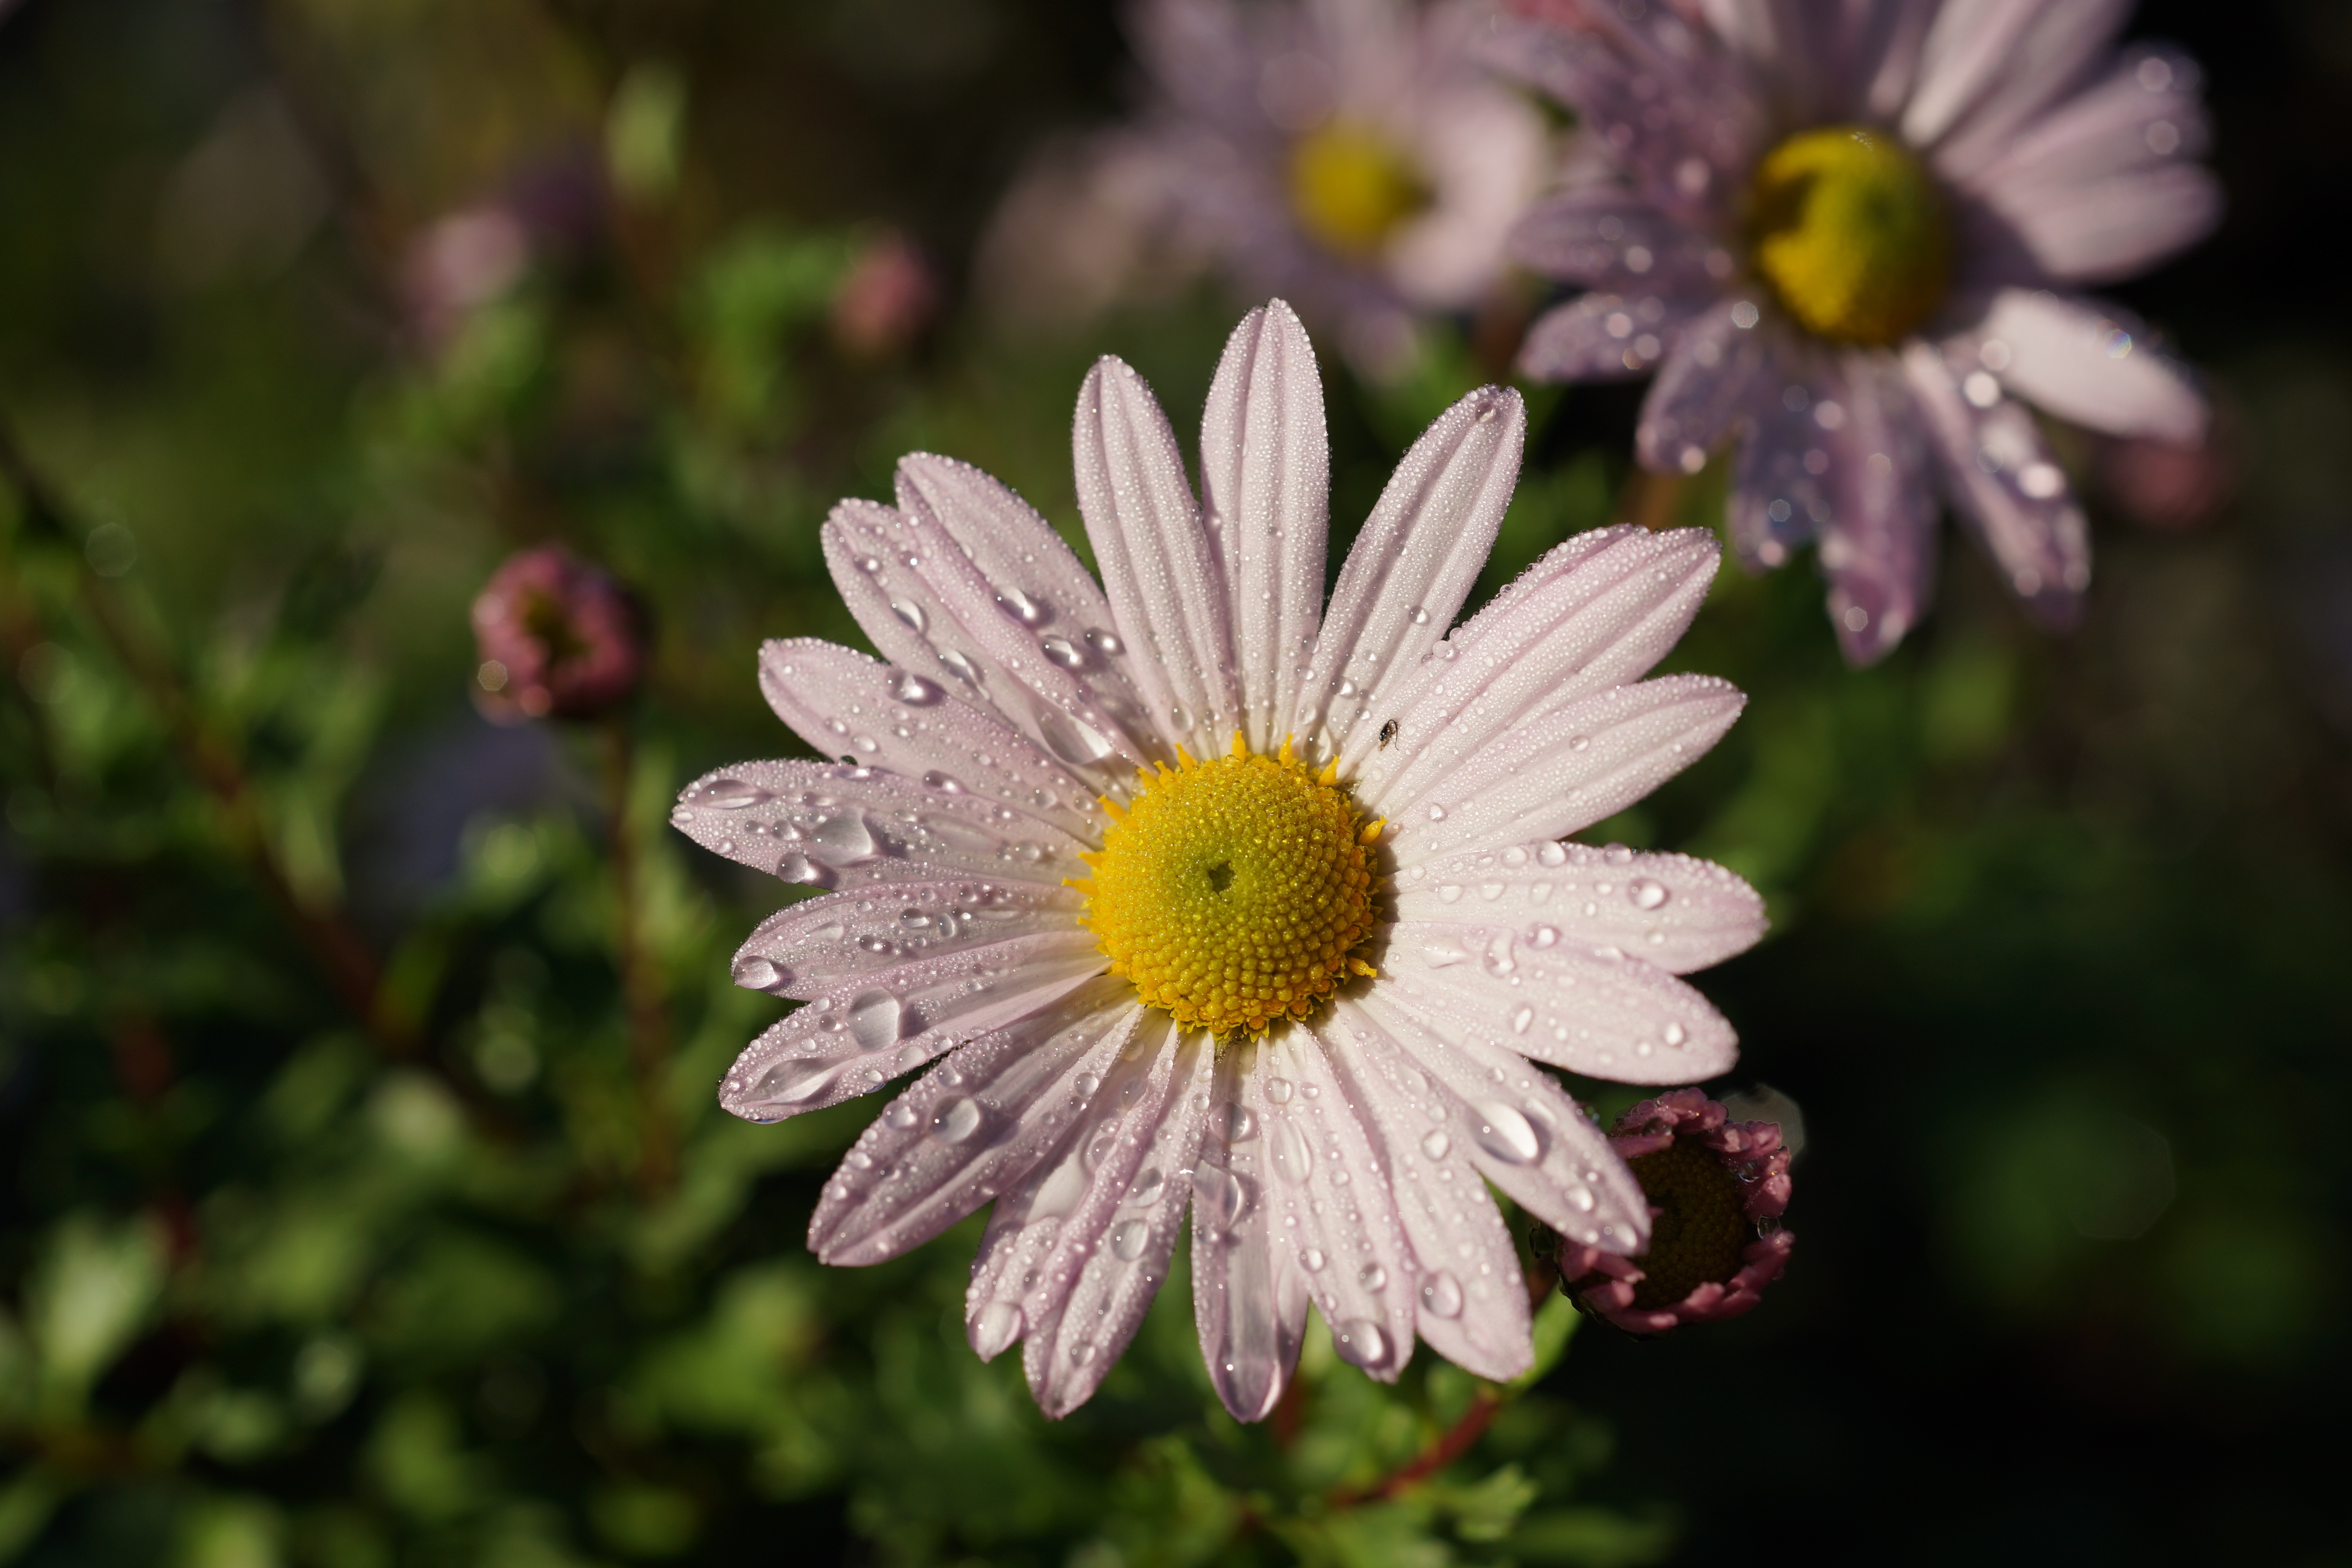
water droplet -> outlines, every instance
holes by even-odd
[[[991,1301],[982,1307],[971,1323],[971,1342],[975,1352],[984,1359],[992,1359],[1018,1340],[1024,1325],[1023,1313],[1019,1307],[1004,1301]]]
[[[740,809],[761,804],[773,798],[773,793],[749,781],[730,776],[714,779],[703,787],[695,797],[698,803],[724,809]]]
[[[1250,1184],[1245,1178],[1218,1167],[1203,1165],[1194,1173],[1193,1183],[1196,1201],[1212,1224],[1221,1228],[1232,1226],[1250,1209],[1252,1194]]]
[[[955,649],[942,649],[938,651],[938,657],[952,674],[967,685],[976,688],[982,683],[979,670],[966,656]]]
[[[1432,822],[1436,822],[1444,820],[1446,815],[1445,809],[1442,805],[1433,804],[1427,809],[1428,819]]]
[[[1367,1266],[1360,1270],[1358,1277],[1359,1282],[1365,1289],[1375,1292],[1381,1290],[1388,1280],[1384,1268],[1376,1262]]]
[[[1443,1160],[1450,1151],[1452,1142],[1444,1131],[1433,1130],[1421,1140],[1421,1146],[1425,1155],[1432,1160]]]
[[[1545,867],[1556,868],[1564,864],[1569,857],[1564,846],[1555,841],[1548,841],[1537,851],[1538,862]]]
[[[793,1058],[773,1064],[756,1079],[745,1097],[749,1102],[794,1104],[814,1097],[825,1085],[834,1068],[832,1063],[806,1058]]]
[[[1570,750],[1574,752],[1580,752],[1589,748],[1591,742],[1589,737],[1583,736],[1577,736],[1572,738],[1570,743]]]
[[[1087,631],[1085,635],[1087,640],[1106,656],[1115,657],[1124,652],[1124,646],[1120,638],[1108,630],[1097,628]]]
[[[902,1100],[887,1109],[881,1119],[886,1125],[895,1130],[903,1131],[913,1129],[919,1121],[919,1113],[909,1104]]]
[[[1286,1118],[1273,1123],[1270,1142],[1275,1173],[1294,1184],[1304,1184],[1309,1177],[1314,1161],[1310,1142],[1297,1122]]]
[[[1137,1176],[1126,1195],[1125,1201],[1129,1204],[1146,1205],[1155,1204],[1160,1196],[1164,1184],[1164,1179],[1160,1172],[1155,1168],[1147,1168]]]
[[[1267,1080],[1265,1086],[1266,1098],[1272,1103],[1279,1105],[1288,1103],[1293,1097],[1294,1086],[1289,1079],[1275,1076]]]
[[[734,984],[744,988],[765,993],[789,981],[789,973],[767,958],[756,955],[746,955],[737,959],[730,971]]]
[[[942,772],[934,770],[924,773],[921,776],[921,782],[928,787],[948,794],[959,794],[963,792],[964,787],[959,780]]]
[[[828,873],[806,856],[798,852],[789,852],[780,858],[776,864],[775,875],[788,883],[810,885],[824,885],[828,879]]]
[[[1080,1073],[1073,1081],[1072,1087],[1074,1097],[1081,1102],[1091,1100],[1100,1088],[1101,1080],[1097,1075],[1090,1073]]]
[[[1430,623],[1431,618],[1425,607],[1415,605],[1411,614],[1411,622],[1416,626],[1424,626]]]
[[[940,1103],[933,1115],[932,1125],[935,1135],[942,1142],[950,1143],[961,1142],[971,1137],[980,1128],[983,1115],[979,1106],[970,1098],[959,1095],[950,1097]]]
[[[1084,721],[1060,711],[1049,711],[1040,715],[1040,730],[1049,750],[1062,761],[1076,766],[1086,766],[1098,762],[1111,753],[1114,748],[1108,740]]]
[[[1514,1034],[1525,1034],[1533,1021],[1535,1011],[1531,1005],[1522,1005],[1510,1015],[1510,1024]]]
[[[1459,1284],[1450,1273],[1441,1270],[1429,1275],[1422,1283],[1421,1297],[1424,1309],[1439,1318],[1453,1319],[1460,1314],[1464,1302],[1463,1293]]]
[[[1057,636],[1049,636],[1041,639],[1041,648],[1046,658],[1063,668],[1075,671],[1083,668],[1087,660],[1085,652],[1066,638]]]
[[[1646,910],[1655,910],[1668,901],[1669,891],[1662,883],[1648,878],[1636,878],[1627,884],[1627,896],[1637,908]]]
[[[1335,1336],[1335,1348],[1341,1358],[1360,1368],[1370,1369],[1385,1365],[1389,1353],[1387,1335],[1378,1324],[1369,1320],[1349,1320],[1340,1324]]]
[[[1115,1226],[1110,1238],[1111,1251],[1124,1261],[1133,1261],[1142,1254],[1149,1239],[1150,1228],[1148,1222],[1139,1218],[1130,1218]]]
[[[1302,1268],[1310,1273],[1318,1273],[1327,1266],[1328,1258],[1320,1249],[1309,1247],[1300,1252],[1298,1260]]]
[[[1668,1022],[1663,1032],[1663,1037],[1666,1045],[1672,1047],[1679,1048],[1685,1046],[1688,1038],[1687,1030],[1678,1022]]]
[[[1571,1187],[1568,1195],[1572,1205],[1581,1212],[1591,1213],[1597,1203],[1595,1197],[1589,1188],[1581,1186]]]
[[[1529,1164],[1539,1159],[1542,1150],[1540,1139],[1532,1124],[1517,1110],[1497,1100],[1479,1103],[1473,1108],[1478,1121],[1476,1142],[1488,1155],[1510,1164]]]
[[[938,701],[941,694],[941,688],[911,673],[902,673],[893,687],[893,693],[901,701],[915,706],[926,706]]]
[[[1437,892],[1442,901],[1449,904],[1458,901],[1463,895],[1464,889],[1459,884],[1444,884],[1438,888]]]
[[[877,845],[862,814],[853,810],[828,816],[820,821],[809,835],[809,855],[827,866],[849,867],[873,858]]]
[[[862,992],[851,1002],[847,1015],[848,1030],[862,1050],[871,1051],[884,1049],[895,1044],[898,1038],[904,1009],[899,998],[887,991],[876,989]]]
[[[1218,1135],[1229,1145],[1244,1142],[1254,1137],[1257,1130],[1257,1120],[1254,1112],[1239,1102],[1228,1102],[1223,1109]]]
[[[999,601],[1013,616],[1025,626],[1034,626],[1045,620],[1045,609],[1040,604],[1017,588],[1006,588],[999,596]]]
[[[928,617],[920,605],[909,600],[895,599],[890,601],[890,609],[908,626],[920,634],[927,629]]]

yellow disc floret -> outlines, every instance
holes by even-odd
[[[1371,848],[1382,824],[1365,823],[1329,767],[1318,776],[1295,759],[1286,741],[1277,756],[1251,753],[1236,737],[1232,754],[1202,763],[1179,750],[1182,766],[1144,773],[1138,794],[1123,810],[1106,800],[1113,817],[1101,852],[1087,856],[1092,879],[1074,884],[1089,896],[1086,920],[1114,973],[1132,982],[1140,999],[1188,1025],[1220,1033],[1264,1031],[1275,1018],[1308,1016],[1349,973],[1374,973],[1356,952],[1373,931],[1376,876]]]
[[[1431,205],[1432,193],[1404,153],[1380,132],[1360,125],[1337,121],[1296,142],[1290,155],[1289,184],[1292,207],[1303,229],[1328,248],[1350,259],[1364,260],[1375,255],[1395,231]]]
[[[1771,150],[1757,167],[1751,189],[1749,220],[1755,266],[1791,316],[1812,333],[1833,341],[1875,346],[1891,345],[1917,328],[1946,297],[1952,251],[1944,200],[1930,174],[1913,153],[1891,134],[1852,127],[1824,127],[1800,133]]]

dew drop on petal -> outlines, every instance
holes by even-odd
[[[1269,1102],[1279,1105],[1288,1103],[1294,1094],[1294,1086],[1289,1079],[1275,1076],[1265,1082],[1265,1094]]]
[[[971,1342],[976,1352],[984,1359],[992,1359],[1018,1339],[1024,1328],[1024,1317],[1020,1308],[1011,1303],[992,1300],[982,1307],[971,1323]]]
[[[1450,1151],[1451,1142],[1447,1134],[1442,1131],[1431,1131],[1421,1141],[1421,1147],[1427,1157],[1433,1160],[1443,1160]]]
[[[731,970],[731,978],[738,986],[765,993],[788,981],[788,973],[767,958],[756,955],[745,955],[736,960]]]
[[[919,634],[927,629],[928,618],[920,605],[911,601],[903,599],[890,600],[890,608],[899,620]]]
[[[1310,1175],[1314,1162],[1311,1144],[1304,1132],[1295,1121],[1286,1119],[1274,1122],[1270,1140],[1275,1173],[1290,1183],[1303,1185]]]
[[[1661,883],[1650,878],[1636,878],[1627,884],[1627,893],[1630,900],[1637,908],[1646,910],[1656,910],[1668,901],[1669,890]]]
[[[1156,1203],[1163,1190],[1164,1179],[1160,1172],[1155,1168],[1147,1168],[1137,1176],[1126,1195],[1125,1202],[1146,1206]]]
[[[793,1104],[814,1097],[826,1085],[834,1064],[806,1058],[793,1058],[772,1065],[756,1079],[744,1098],[748,1102]]]
[[[1434,1316],[1444,1319],[1453,1319],[1459,1315],[1464,1303],[1463,1292],[1457,1280],[1448,1272],[1441,1270],[1427,1276],[1422,1283],[1421,1297],[1424,1308]]]
[[[1130,1218],[1115,1226],[1110,1238],[1110,1247],[1115,1256],[1125,1261],[1133,1261],[1142,1254],[1149,1239],[1150,1230],[1148,1222],[1140,1218]]]
[[[1326,1267],[1328,1260],[1325,1254],[1318,1248],[1308,1247],[1299,1254],[1299,1262],[1303,1269],[1310,1273],[1318,1273]]]
[[[1218,1135],[1229,1145],[1246,1142],[1255,1136],[1257,1130],[1256,1115],[1245,1106],[1238,1102],[1228,1102],[1223,1109]]]
[[[848,1007],[847,1028],[862,1051],[882,1050],[898,1042],[904,1009],[899,998],[886,990],[871,989],[856,994]]]
[[[1481,1102],[1473,1108],[1478,1122],[1475,1137],[1480,1147],[1492,1157],[1510,1164],[1529,1164],[1538,1159],[1542,1152],[1540,1139],[1532,1124],[1519,1110],[1498,1101]]]
[[[1369,1320],[1359,1319],[1342,1321],[1335,1335],[1335,1348],[1341,1358],[1360,1368],[1368,1369],[1383,1365],[1388,1358],[1388,1339],[1384,1331],[1376,1323]]]
[[[934,1114],[932,1123],[934,1133],[942,1142],[953,1144],[967,1140],[979,1130],[983,1117],[980,1107],[967,1096],[953,1096],[940,1102]]]
[[[726,809],[740,809],[761,804],[774,797],[772,792],[749,781],[729,776],[722,776],[706,784],[695,797],[698,804]]]
[[[905,1131],[912,1129],[919,1122],[919,1114],[912,1106],[902,1100],[887,1107],[881,1119],[884,1124],[894,1130]]]
[[[1375,1263],[1367,1266],[1360,1271],[1358,1278],[1360,1283],[1365,1289],[1377,1292],[1383,1289],[1387,1281],[1386,1270],[1379,1264]]]
[[[937,701],[941,694],[941,689],[935,684],[911,673],[902,673],[893,687],[893,694],[901,701],[915,706],[926,706]]]

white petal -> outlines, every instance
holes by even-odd
[[[1833,515],[1829,472],[1830,443],[1818,417],[1820,404],[1831,395],[1832,365],[1779,335],[1766,346],[1766,363],[1749,387],[1746,406],[1738,412],[1743,431],[1732,469],[1727,517],[1734,546],[1748,569],[1771,569],[1783,563]]]
[[[1308,1297],[1301,1273],[1280,1242],[1270,1200],[1267,1144],[1263,1136],[1229,1141],[1222,1135],[1244,1120],[1262,1126],[1269,1106],[1264,1096],[1265,1075],[1254,1071],[1264,1041],[1238,1041],[1218,1052],[1207,1135],[1201,1143],[1193,1177],[1192,1268],[1196,1321],[1204,1363],[1223,1404],[1238,1421],[1256,1421],[1271,1412],[1297,1363]]]
[[[1145,382],[1122,362],[1106,357],[1088,374],[1078,399],[1072,442],[1078,500],[1120,635],[1136,661],[1135,675],[1159,731],[1171,743],[1188,742],[1196,753],[1218,750],[1215,740],[1198,734],[1213,712],[1229,721],[1240,705],[1223,574],[1209,542],[1168,420]]]
[[[848,984],[820,996],[764,1032],[740,1055],[719,1089],[721,1108],[748,1121],[772,1121],[866,1094],[969,1038],[990,1030],[1018,1026],[1101,973],[1104,963],[1088,932],[1045,933],[900,967],[863,985]]]
[[[1525,431],[1524,406],[1517,393],[1488,388],[1469,395],[1436,420],[1402,461],[1367,521],[1340,573],[1310,664],[1314,679],[1304,684],[1297,700],[1297,726],[1313,733],[1320,713],[1336,741],[1344,745],[1360,715],[1379,709],[1452,624],[1486,562],[1516,483]]]
[[[1441,853],[1572,834],[1636,802],[1704,754],[1736,721],[1746,699],[1726,681],[1699,675],[1676,675],[1607,689],[1527,720],[1404,801],[1391,818],[1387,837],[1402,867]],[[1434,727],[1444,720],[1416,712],[1406,720]]]
[[[1404,1081],[1408,1065],[1392,1047],[1351,1039],[1351,1030],[1369,1030],[1359,1009],[1343,999],[1330,1014],[1310,1026],[1342,1097],[1371,1118],[1384,1152],[1385,1183],[1418,1267],[1412,1280],[1419,1335],[1447,1359],[1480,1376],[1505,1381],[1526,1371],[1532,1361],[1528,1299],[1512,1237],[1466,1153],[1449,1134],[1437,1131]]]
[[[1905,351],[1905,368],[1930,430],[1944,482],[1955,509],[1978,534],[2013,590],[2042,619],[2061,626],[2070,622],[2091,574],[2088,527],[2062,471],[2026,410],[2003,396],[1981,409],[1964,397],[1953,366],[1933,346],[1915,342]]]
[[[1694,321],[1664,362],[1643,404],[1637,436],[1637,452],[1643,464],[1655,471],[1696,473],[1749,400],[1768,361],[1766,338],[1755,329],[1760,314],[1756,302],[1742,294],[1724,298]]]
[[[2106,433],[2189,446],[2203,440],[2209,409],[2180,367],[2146,346],[2146,330],[2123,311],[2079,299],[2011,288],[1998,295],[1979,333],[2004,345],[2008,358],[1999,378],[2010,390],[2063,418]]]
[[[1522,726],[1570,703],[1637,679],[1670,649],[1694,616],[1715,576],[1719,550],[1711,533],[1693,529],[1657,534],[1630,526],[1588,531],[1556,546],[1423,659],[1368,715],[1381,722],[1358,726],[1343,753],[1342,770],[1356,780],[1359,796],[1375,814],[1420,792]]]
[[[963,1046],[905,1091],[863,1133],[823,1193],[811,1223],[809,1244],[822,1262],[839,1265],[868,1265],[898,1256],[955,1223],[1024,1176],[1085,1112],[1099,1082],[1145,1015],[1124,983],[1106,977]]]
[[[1542,925],[1530,921],[1535,939],[1511,923],[1476,924],[1474,906],[1456,910],[1453,922],[1399,921],[1377,960],[1399,1005],[1414,1007],[1433,1031],[1450,1039],[1471,1035],[1513,1052],[1592,1078],[1643,1084],[1686,1084],[1719,1076],[1737,1061],[1737,1034],[1696,988],[1613,947],[1562,942],[1538,947]]]
[[[1262,1119],[1255,1125],[1216,1128],[1234,1141],[1261,1142],[1265,1202],[1275,1216],[1275,1235],[1330,1330],[1339,1356],[1381,1382],[1393,1382],[1412,1355],[1416,1313],[1415,1258],[1396,1212],[1388,1173],[1391,1163],[1378,1127],[1329,1068],[1312,1033],[1300,1028],[1271,1035],[1260,1047],[1255,1071],[1261,1079]]]
[[[1315,641],[1322,595],[1328,516],[1329,458],[1319,377],[1306,332],[1289,306],[1277,300],[1246,316],[1231,336],[1208,395],[1202,436],[1202,481],[1212,542],[1222,566],[1232,617],[1244,711],[1227,720],[1239,724],[1254,751],[1270,751],[1289,733],[1297,674]]]
[[[2189,164],[2131,172],[2064,191],[2046,192],[2027,186],[1991,203],[2041,276],[2077,283],[2106,282],[2130,277],[2209,234],[2221,219],[2222,197],[2219,183],[2208,170]]]
[[[850,980],[1023,937],[1077,930],[1086,908],[1085,896],[1073,889],[1035,884],[966,881],[897,883],[887,899],[873,898],[868,891],[830,894],[789,906],[761,922],[733,959],[731,973],[740,986],[806,1001]]]
[[[1712,302],[1704,296],[1591,292],[1551,310],[1533,323],[1517,359],[1519,374],[1537,381],[1606,381],[1649,373],[1674,348],[1681,334]]]
[[[1844,374],[1832,387],[1839,427],[1823,435],[1831,464],[1821,483],[1828,498],[1828,516],[1819,524],[1820,564],[1830,584],[1827,609],[1849,663],[1864,666],[1890,651],[1920,619],[1931,596],[1937,557],[1937,524],[1936,492],[1924,424],[1896,362],[1886,356],[1853,354],[1843,363]]]
[[[859,766],[788,762],[740,763],[703,776],[683,792],[670,820],[698,843],[740,863],[796,884],[836,888],[971,878],[1056,885],[1081,873],[1088,845],[1044,819],[965,792],[935,787],[897,773]]]
[[[1073,1247],[1057,1250],[1053,1267],[1076,1274],[1057,1313],[1031,1330],[1026,1367],[1033,1394],[1046,1415],[1058,1418],[1087,1400],[1138,1329],[1162,1282],[1192,1194],[1190,1179],[1207,1125],[1206,1096],[1213,1070],[1214,1047],[1202,1036],[1173,1049],[1167,1107],[1102,1227],[1099,1244],[1078,1255]]]
[[[1395,878],[1395,908],[1400,922],[1473,921],[1514,930],[1521,950],[1564,944],[1591,948],[1612,946],[1671,973],[1691,973],[1746,950],[1760,939],[1768,925],[1762,898],[1738,876],[1713,863],[1680,855],[1605,848],[1545,839],[1471,854],[1439,858],[1406,869]]]
[[[2011,132],[2073,87],[2120,29],[2130,9],[2130,0],[1947,0],[1922,46],[1917,85],[1899,121],[1903,136],[1915,146],[1934,149],[1938,169],[1958,179],[1995,156]]]
[[[821,752],[877,765],[947,791],[969,791],[1015,806],[1084,841],[1097,842],[1105,826],[1090,785],[992,712],[964,702],[940,683],[918,678],[845,647],[815,639],[769,640],[761,647],[759,681],[772,709],[802,739]]]
[[[1357,1004],[1357,1016],[1345,1020],[1350,1038],[1362,1027],[1366,1050],[1379,1050],[1385,1040],[1409,1065],[1399,1079],[1420,1106],[1432,1131],[1444,1134],[1449,1147],[1470,1158],[1486,1179],[1561,1234],[1612,1252],[1635,1253],[1647,1245],[1651,1226],[1647,1198],[1599,1126],[1546,1074],[1515,1054],[1471,1034],[1451,1040],[1433,1031],[1416,1007],[1401,1005],[1395,989],[1375,983]]]
[[[2101,81],[2080,91],[2008,141],[1998,156],[1966,179],[1963,189],[2006,208],[2012,192],[2041,197],[2091,186],[2119,174],[2201,158],[2210,147],[2210,131],[2199,93],[2201,74],[2193,60],[2175,52],[2137,47],[2112,62]]]

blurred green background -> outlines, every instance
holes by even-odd
[[[30,0],[0,11],[0,1562],[243,1568],[607,1563],[1613,1564],[1772,1557],[1967,1563],[2349,1563],[2336,1500],[2352,1160],[2335,1147],[2352,1071],[2352,322],[2342,300],[2352,121],[2352,14],[2327,0],[2147,5],[2137,26],[2204,60],[2232,215],[2216,240],[2121,294],[2212,374],[2225,440],[2186,490],[2152,454],[2074,440],[2065,450],[2093,506],[2099,574],[2078,634],[2038,635],[1956,543],[1936,615],[1879,668],[1840,665],[1809,567],[1723,582],[1674,664],[1731,677],[1753,700],[1717,753],[1601,835],[1716,857],[1767,891],[1774,936],[1703,982],[1745,1037],[1736,1088],[1768,1081],[1803,1106],[1793,1272],[1748,1319],[1644,1342],[1550,1313],[1548,1362],[1470,1451],[1419,1489],[1379,1490],[1483,1394],[1430,1356],[1384,1391],[1309,1343],[1299,1397],[1262,1428],[1223,1417],[1200,1370],[1181,1272],[1100,1396],[1058,1426],[962,1343],[961,1291],[978,1222],[882,1268],[822,1270],[801,1242],[817,1188],[869,1105],[757,1129],[718,1113],[711,1085],[779,1005],[727,983],[727,957],[781,890],[689,848],[664,826],[676,785],[713,764],[796,749],[757,697],[759,637],[856,635],[824,576],[814,528],[837,496],[884,496],[899,452],[942,450],[1011,481],[1076,537],[1066,420],[1093,354],[1136,363],[1189,433],[1236,304],[1211,286],[1057,334],[993,318],[971,283],[979,236],[1026,154],[1130,101],[1116,16],[1078,0]],[[647,690],[615,723],[495,727],[474,711],[468,601],[505,553],[549,539],[607,563],[646,594],[659,632]],[[1535,392],[1529,465],[1486,586],[1618,508],[1638,387]],[[1342,541],[1423,422],[1481,376],[1459,322],[1401,384],[1367,386],[1326,357]],[[877,329],[842,302],[863,268],[919,255],[932,306]],[[1706,523],[1720,496],[1705,478],[1680,502]]]

